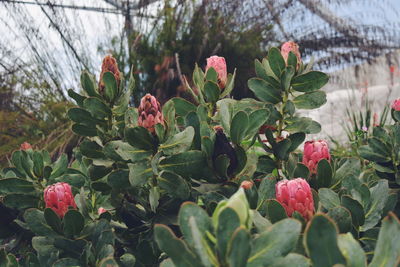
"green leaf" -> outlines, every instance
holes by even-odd
[[[144,184],[153,176],[153,171],[149,161],[145,161],[144,162],[140,162],[133,164],[128,164],[129,168],[129,181],[132,186],[137,187],[135,186],[140,186]]]
[[[189,198],[190,194],[190,188],[188,184],[183,178],[176,174],[171,172],[166,171],[162,171],[157,178],[157,181],[160,188],[166,191],[170,196],[185,200],[185,199]]]
[[[258,132],[260,127],[265,124],[265,123],[268,119],[270,114],[269,110],[265,109],[258,109],[248,115],[248,123],[246,135],[246,138],[253,138]]]
[[[90,97],[84,100],[84,105],[85,109],[89,110],[89,111],[93,117],[101,120],[105,118],[108,118],[112,113],[111,109],[103,102],[99,99],[95,97]]]
[[[220,90],[218,84],[215,84],[217,83],[211,81],[207,81],[204,85],[204,93],[208,102],[212,103],[216,103],[219,98],[220,94]]]
[[[282,220],[287,218],[287,216],[286,212],[284,208],[277,200],[273,199],[270,199],[266,201],[266,213],[269,220],[273,223],[275,223]]]
[[[307,226],[304,236],[303,242],[306,249],[307,253],[311,259],[313,266],[318,267],[323,267],[332,266],[336,264],[346,264],[345,260],[338,247],[337,242],[337,230],[335,225],[333,221],[326,216],[322,214],[316,214],[312,219]]]
[[[23,194],[7,194],[3,199],[2,201],[5,206],[16,209],[21,210],[29,208],[37,208],[39,203],[39,198],[35,196]],[[1,187],[1,182],[0,185]]]
[[[274,224],[266,231],[262,233],[255,239],[253,241],[251,253],[247,263],[247,267],[271,266],[278,257],[283,257],[287,255],[295,248],[298,241],[301,229],[301,223],[294,219],[284,219]]]
[[[293,172],[293,178],[302,178],[306,179],[310,176],[308,167],[301,163],[297,163],[295,168]]]
[[[218,217],[218,223],[216,226],[217,247],[219,252],[220,257],[225,261],[228,251],[228,244],[233,235],[235,231],[240,225],[240,221],[238,213],[233,209],[229,207],[225,207],[220,213]]]
[[[93,127],[91,127],[84,125],[75,123],[75,124],[72,125],[72,131],[76,134],[82,136],[87,136],[91,137],[93,136],[97,136],[97,129]]]
[[[327,83],[329,79],[328,75],[322,72],[316,71],[311,71],[304,74],[297,76],[296,77],[292,79],[292,83],[291,84],[294,90],[302,92],[311,92],[317,90],[321,88]]]
[[[286,91],[288,91],[290,87],[291,80],[295,73],[295,68],[291,66],[287,66],[284,70],[282,74],[281,79],[282,89]]]
[[[44,217],[46,221],[47,224],[56,232],[61,234],[63,233],[62,228],[60,217],[50,208],[46,208],[44,211]]]
[[[392,266],[398,266],[400,257],[400,224],[399,220],[393,213],[389,213],[389,214],[382,222],[382,226],[379,233],[378,239],[375,250],[373,259],[369,266],[369,267]]]
[[[159,146],[159,150],[163,152],[167,155],[171,155],[183,152],[189,150],[192,144],[195,132],[193,127],[189,126],[183,131],[179,133],[178,133],[171,137],[164,143]]]
[[[71,237],[79,235],[82,230],[84,226],[84,218],[80,212],[76,210],[71,209],[64,215],[63,222],[63,228],[65,235]]]
[[[362,146],[361,145],[358,149],[358,153],[361,157],[370,161],[379,162],[386,162],[390,161],[390,157],[383,155],[378,152],[374,151],[370,146],[366,145]]]
[[[247,229],[243,227],[239,227],[234,232],[231,239],[228,244],[228,251],[227,255],[229,266],[234,267],[246,267],[248,257],[250,253],[251,249],[250,242],[251,242],[251,238],[250,234]]]
[[[313,91],[315,92],[307,93],[298,96],[293,99],[293,102],[298,109],[314,109],[319,107],[323,105],[327,102],[326,95],[327,94],[323,91]]]
[[[136,261],[136,260],[135,256],[129,253],[127,253],[123,254],[120,258],[121,264],[122,262],[122,267],[131,267],[135,265]]]
[[[32,155],[33,167],[33,172],[36,177],[42,177],[43,175],[44,162],[42,153],[38,151],[34,151]]]
[[[338,246],[346,261],[346,266],[349,267],[363,267],[367,266],[367,262],[365,254],[359,243],[353,237],[351,233],[346,233],[348,234],[340,234],[338,238]]]
[[[153,137],[147,129],[143,127],[139,126],[138,127],[130,128],[126,128],[125,131],[125,137],[128,143],[132,146],[140,149],[149,150],[147,151],[153,150],[155,145],[155,141]]]
[[[221,93],[219,97],[220,99],[224,98],[224,97],[229,95],[232,91],[234,87],[234,83],[236,75],[236,69],[235,67],[233,75],[229,73],[227,77],[227,81],[226,85],[224,89]]]
[[[79,149],[80,149],[81,154],[89,158],[104,158],[103,148],[95,142],[93,141],[84,140],[80,145]]]
[[[211,81],[215,83],[219,82],[218,81],[218,75],[216,71],[213,67],[210,67],[207,71],[205,77],[206,81]]]
[[[324,187],[328,187],[331,185],[333,176],[333,172],[331,166],[327,160],[325,159],[323,159],[318,162],[316,179],[318,188]]]
[[[266,155],[264,155],[258,158],[257,168],[257,172],[268,174],[272,173],[273,170],[277,168],[276,162],[270,157]]]
[[[339,229],[340,234],[341,233],[345,233],[351,231],[352,225],[352,219],[351,214],[349,210],[341,206],[336,206],[338,207],[331,208],[327,214],[327,215],[335,221]]]
[[[297,63],[297,57],[291,50],[288,55],[287,64],[289,66],[293,67],[293,68],[295,71],[298,66]]]
[[[365,222],[362,227],[362,231],[365,231],[375,226],[380,220],[386,203],[388,198],[389,192],[388,181],[381,178],[375,186],[370,189],[371,194],[369,206],[363,208],[366,210],[365,217]]]
[[[269,102],[273,104],[277,104],[278,103],[282,100],[280,91],[277,90],[264,80],[257,78],[251,78],[248,82],[248,87],[249,87],[251,91],[253,91],[257,98],[263,101]]]
[[[81,107],[83,107],[83,101],[87,98],[75,92],[71,89],[68,89],[68,96],[69,96],[73,99],[75,100],[76,104],[80,106]]]
[[[107,178],[107,182],[111,187],[115,189],[119,189],[123,190],[124,189],[128,189],[130,186],[130,172],[129,172],[126,170],[115,170],[109,174]]]
[[[203,178],[203,173],[206,168],[207,170],[207,164],[204,152],[198,151],[188,151],[182,153],[170,156],[163,159],[159,162],[159,168],[173,172],[181,176],[186,179],[189,179],[189,177],[196,178]]]
[[[257,77],[262,79],[265,80],[266,80],[267,75],[268,76],[264,67],[261,62],[257,59],[255,59],[255,70]]]
[[[175,266],[189,267],[193,266],[197,267],[202,265],[199,260],[192,251],[190,251],[185,242],[177,238],[173,232],[167,227],[163,225],[157,224],[154,227],[154,233],[155,239],[160,249],[166,253],[172,260]]]
[[[103,80],[105,87],[104,95],[108,101],[113,102],[118,94],[118,86],[115,78],[113,73],[109,72],[105,72],[103,75]]]
[[[39,209],[29,209],[27,210],[26,210],[23,216],[30,230],[35,234],[41,236],[53,237],[57,236],[57,233],[53,231],[51,227],[46,223],[43,212],[38,210]]]
[[[341,205],[346,208],[350,211],[353,223],[354,226],[358,227],[364,224],[365,220],[365,216],[363,206],[356,200],[347,195],[342,195],[341,198]]]
[[[279,49],[275,47],[273,47],[269,49],[268,54],[268,62],[270,67],[275,75],[279,78],[280,78],[282,73],[286,66],[286,64],[283,58]]]
[[[305,133],[299,132],[297,133],[295,133],[288,136],[290,137],[288,137],[291,142],[290,149],[289,147],[288,152],[292,152],[296,150],[298,146],[304,142],[305,138]]]
[[[69,118],[71,120],[79,124],[90,126],[92,126],[93,127],[96,123],[95,119],[92,117],[91,113],[86,110],[87,109],[79,108],[72,108],[68,110],[67,115]]]
[[[289,253],[286,257],[282,258],[278,258],[271,266],[272,267],[286,267],[290,266],[303,267],[308,267],[311,265],[309,259],[301,255],[294,253]]]
[[[312,134],[319,133],[321,130],[321,125],[317,122],[312,120],[312,119],[305,117],[294,117],[296,118],[288,119],[287,122],[288,126],[283,130],[285,130],[291,133],[303,132],[306,134]]]
[[[125,142],[119,140],[117,141],[112,141],[106,144],[106,145],[103,150],[103,151],[107,156],[111,157],[111,155],[114,155],[114,161],[116,155],[123,160],[128,161],[135,162],[140,161],[149,157],[153,154],[152,153],[151,151],[144,150],[142,149],[138,149],[132,146]]]
[[[340,200],[338,194],[332,190],[328,188],[322,188],[318,190],[319,199],[321,203],[324,207],[325,208],[329,210],[330,209],[340,206]]]
[[[91,74],[90,74],[85,70],[83,71],[82,71],[80,79],[81,79],[81,85],[82,87],[89,96],[93,97],[97,97],[99,96],[97,92],[96,91],[96,85],[94,80]]]
[[[72,258],[63,258],[58,260],[51,266],[54,267],[66,267],[75,266],[79,266],[81,265],[79,260]]]
[[[0,179],[0,195],[5,195],[11,193],[30,194],[35,193],[35,189],[32,183],[26,180],[17,178],[7,178],[5,179]]]
[[[187,115],[187,114],[191,112],[196,111],[196,106],[190,102],[182,98],[178,97],[175,97],[171,99],[173,101],[176,112],[177,115],[183,117]]]
[[[240,112],[236,113],[232,120],[231,126],[230,129],[230,136],[232,140],[232,142],[236,144],[240,144],[240,143],[244,137],[245,136],[249,121],[248,115],[243,111],[238,111]]]

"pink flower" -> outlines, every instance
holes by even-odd
[[[102,95],[104,93],[105,85],[103,81],[103,76],[105,72],[109,72],[113,73],[118,86],[119,86],[121,78],[119,77],[121,76],[116,59],[110,55],[107,55],[103,60],[101,69],[99,85],[99,91]]]
[[[32,146],[27,142],[25,142],[20,145],[20,150],[28,150],[32,149]]]
[[[98,215],[100,215],[105,212],[107,212],[107,210],[102,207],[101,206],[98,210]]]
[[[329,148],[327,142],[324,140],[319,140],[317,141],[309,141],[305,142],[304,147],[303,159],[302,163],[308,167],[310,171],[311,174],[315,174],[316,172],[318,162],[322,159],[326,159],[326,160],[330,161],[331,156],[330,155]]]
[[[292,180],[285,180],[279,181],[276,185],[276,198],[279,203],[283,206],[288,216],[292,216],[293,212],[296,211],[302,215],[306,220],[310,220],[314,213],[314,203],[312,194],[311,189],[309,185],[304,178],[297,178]]]
[[[400,98],[395,100],[394,100],[391,107],[396,111],[400,111]]]
[[[373,127],[375,127],[379,126],[378,118],[378,114],[375,112],[373,116]]]
[[[285,42],[281,47],[281,54],[287,64],[288,59],[289,55],[290,52],[294,53],[294,54],[297,58],[297,64],[296,68],[297,70],[300,66],[301,62],[301,56],[299,51],[299,47],[295,42],[289,41],[290,42]]]
[[[252,181],[246,180],[247,181],[243,181],[240,186],[241,187],[246,190],[249,189],[251,189],[253,187],[254,183]]]
[[[71,187],[68,183],[61,182],[48,186],[44,191],[44,200],[47,208],[52,208],[55,213],[59,215],[60,218],[63,218],[69,207],[76,209],[77,207],[71,189]]]
[[[226,62],[224,57],[212,56],[208,58],[207,57],[207,62],[206,71],[206,73],[210,67],[214,68],[217,73],[218,77],[218,84],[220,88],[220,89],[224,89],[227,82],[227,69]]]
[[[155,134],[155,130],[154,126],[159,123],[163,125],[164,125],[164,120],[163,115],[161,111],[161,106],[160,104],[155,97],[150,94],[146,94],[141,100],[140,105],[138,109],[139,116],[138,119],[138,125],[148,129],[152,134]]]

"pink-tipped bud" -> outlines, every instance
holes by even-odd
[[[66,212],[68,211],[69,207],[76,209],[77,207],[71,190],[71,186],[68,183],[61,182],[48,186],[44,191],[44,200],[47,208],[51,208],[60,218],[63,218]]]
[[[152,134],[155,134],[155,125],[159,123],[163,125],[164,125],[164,120],[160,104],[155,97],[150,94],[146,94],[141,100],[140,105],[138,109],[139,116],[138,119],[138,125],[148,129]]]
[[[107,55],[103,60],[101,69],[99,85],[99,90],[100,94],[103,94],[105,87],[103,80],[103,76],[105,72],[109,72],[113,73],[118,86],[119,86],[121,78],[120,76],[121,76],[116,59],[110,55]]]
[[[247,181],[243,181],[240,186],[241,187],[246,190],[251,189],[253,187],[254,183],[252,181],[246,180]]]
[[[224,89],[226,85],[227,81],[227,67],[226,62],[224,57],[212,56],[208,58],[207,57],[207,62],[206,71],[206,73],[210,67],[214,68],[217,73],[218,77],[218,84],[220,89]]]
[[[396,111],[400,111],[400,98],[395,100],[394,100],[391,107]]]
[[[98,210],[98,215],[100,215],[105,212],[107,212],[107,210],[102,207],[101,206]]]
[[[279,181],[276,185],[276,198],[279,203],[283,206],[288,216],[291,217],[294,211],[296,211],[302,215],[307,221],[311,219],[314,213],[314,203],[312,194],[311,189],[309,185],[305,179],[301,178],[297,178],[292,180],[286,180]]]
[[[20,150],[28,150],[32,149],[32,146],[27,142],[25,142],[20,145]]]
[[[331,156],[330,155],[329,148],[327,142],[324,140],[319,140],[317,141],[309,141],[305,142],[304,147],[303,159],[302,163],[306,166],[307,166],[310,171],[311,174],[315,174],[317,170],[317,167],[318,163],[321,159],[325,159],[329,161],[330,161]]]
[[[297,58],[297,64],[296,68],[297,70],[300,66],[301,62],[301,56],[299,51],[299,47],[295,42],[289,41],[290,42],[285,42],[281,47],[281,54],[287,65],[289,54],[290,52],[294,53],[294,54]]]

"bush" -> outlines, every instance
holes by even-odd
[[[193,97],[193,103],[181,98],[172,98],[161,107],[156,98],[149,94],[143,97],[138,108],[128,106],[135,84],[132,73],[126,89],[115,61],[108,57],[103,63],[100,84],[96,83],[94,77],[86,71],[81,74],[82,93],[68,92],[78,105],[68,110],[68,116],[73,123],[72,131],[86,139],[75,149],[75,160],[69,165],[65,154],[53,163],[46,151],[33,150],[26,144],[12,155],[11,166],[2,170],[0,182],[1,207],[0,237],[3,242],[0,260],[6,266],[275,266],[332,266],[336,264],[351,266],[396,266],[400,258],[400,230],[398,196],[400,180],[400,146],[399,111],[393,106],[394,125],[376,127],[366,145],[358,147],[360,157],[340,158],[330,155],[327,143],[323,140],[306,142],[302,153],[297,149],[305,140],[307,134],[318,133],[321,127],[318,122],[296,115],[296,109],[315,109],[326,103],[326,95],[321,89],[330,79],[324,72],[312,71],[312,66],[302,64],[296,43],[287,43],[282,50],[271,48],[266,58],[255,62],[256,77],[249,80],[248,85],[258,99],[234,100],[228,97],[234,87],[236,72],[227,75],[225,61],[221,58],[210,60],[205,72],[196,66],[192,85],[186,84],[186,89]]]

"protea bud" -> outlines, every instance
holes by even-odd
[[[224,57],[214,56],[210,56],[212,57],[207,58],[207,62],[206,71],[206,73],[210,67],[214,68],[217,73],[218,77],[218,84],[220,89],[224,89],[226,85],[227,81],[227,69],[226,62]]]
[[[107,212],[107,210],[105,208],[101,207],[98,209],[98,215],[100,215],[105,212]]]
[[[52,208],[55,213],[59,215],[60,218],[63,218],[66,212],[68,211],[69,207],[76,209],[77,207],[71,190],[71,186],[68,183],[61,182],[48,186],[44,191],[44,200],[46,204],[46,208]]]
[[[155,97],[150,94],[146,94],[141,100],[140,105],[138,109],[139,116],[138,119],[138,125],[148,129],[152,134],[155,134],[155,125],[159,123],[163,125],[164,125],[164,120],[160,104]]]
[[[20,145],[20,150],[28,150],[32,149],[32,146],[27,142],[25,142]]]
[[[214,129],[216,133],[216,137],[214,145],[214,151],[212,157],[214,167],[215,167],[216,161],[218,156],[222,155],[226,155],[229,159],[230,160],[230,164],[227,169],[227,175],[230,176],[233,174],[238,165],[238,159],[235,151],[231,144],[228,140],[226,136],[223,131],[223,128],[220,126],[215,126]]]
[[[301,62],[301,56],[299,51],[299,47],[295,42],[289,41],[290,42],[285,42],[281,47],[281,54],[283,57],[287,65],[289,54],[290,52],[294,53],[294,54],[297,58],[297,64],[296,68],[297,70],[300,66]]]
[[[107,55],[103,60],[101,70],[99,84],[99,90],[100,94],[103,94],[105,87],[103,80],[103,77],[104,73],[109,72],[113,73],[118,86],[119,88],[121,78],[120,77],[121,74],[120,73],[116,59],[111,56],[112,55]]]
[[[315,174],[316,172],[317,167],[318,163],[321,159],[325,159],[329,161],[330,161],[331,156],[330,155],[329,148],[327,142],[324,140],[320,140],[316,141],[309,141],[305,142],[304,147],[303,159],[302,163],[308,167],[310,171],[311,174]]]
[[[289,217],[296,211],[302,215],[306,220],[310,220],[314,213],[314,203],[312,194],[311,189],[309,185],[305,179],[297,178],[292,180],[288,180],[284,179],[276,184],[276,198],[279,203],[283,206],[286,212]]]
[[[240,186],[241,187],[245,189],[246,190],[251,189],[253,187],[254,183],[252,181],[246,180],[247,181],[243,181]]]
[[[396,111],[400,111],[400,98],[395,100],[394,100],[391,107],[392,107],[392,109]]]

